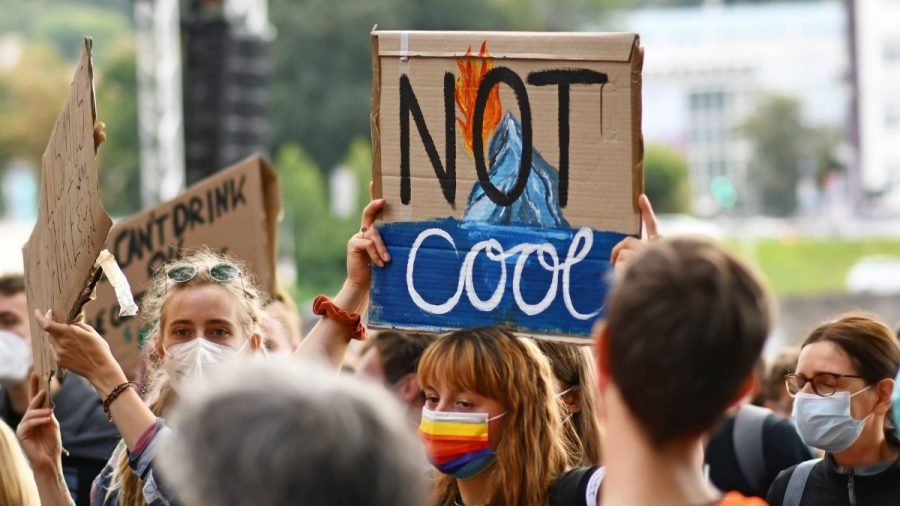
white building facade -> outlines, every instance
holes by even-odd
[[[684,154],[689,164],[695,210],[701,214],[717,214],[736,204],[746,213],[757,213],[759,196],[753,194],[748,180],[754,176],[748,172],[752,147],[742,132],[742,127],[761,101],[772,96],[791,96],[801,103],[804,120],[811,126],[845,130],[849,111],[850,86],[848,82],[849,48],[846,37],[848,20],[845,6],[837,1],[728,6],[712,3],[700,7],[647,9],[623,13],[607,28],[639,32],[645,49],[643,126],[646,143],[666,143]],[[724,198],[728,189],[733,188],[736,200]]]
[[[859,159],[863,189],[892,211],[900,211],[900,0],[854,0],[853,4],[855,11],[856,82],[858,91]]]

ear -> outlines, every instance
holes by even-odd
[[[401,378],[395,385],[396,390],[401,399],[405,402],[409,402],[421,394],[421,389],[418,382],[416,373],[410,372]]]
[[[582,410],[581,391],[582,386],[578,385],[561,397],[562,400],[565,405],[567,413],[572,414],[578,413]]]
[[[594,334],[594,348],[597,364],[597,378],[598,386],[602,391],[611,373],[611,365],[609,355],[609,342],[608,327],[604,321],[600,321],[597,325]]]
[[[892,401],[892,397],[896,384],[895,380],[888,378],[880,380],[875,386],[875,389],[878,396],[878,400],[874,408],[873,412],[880,415],[884,415],[891,409]]]
[[[262,336],[258,333],[251,336],[249,346],[252,351],[259,351],[263,346],[263,340]]]

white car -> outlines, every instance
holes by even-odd
[[[900,293],[900,257],[885,255],[874,255],[861,258],[855,263],[848,272],[846,279],[846,286],[849,293],[856,294],[892,295]]]

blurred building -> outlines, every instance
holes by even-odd
[[[856,105],[859,153],[858,161],[864,192],[874,196],[883,206],[900,212],[900,0],[849,0],[852,9],[855,65],[855,84],[858,100]]]
[[[847,13],[843,4],[836,1],[818,2],[726,5],[715,2],[695,7],[645,9],[622,13],[614,22],[614,28],[640,33],[645,50],[643,126],[645,141],[664,143],[679,149],[689,161],[695,209],[702,214],[714,214],[733,204],[735,200],[723,201],[720,195],[736,192],[747,213],[758,211],[759,195],[752,195],[754,185],[746,184],[751,146],[740,129],[762,99],[774,95],[794,97],[802,104],[804,119],[811,125],[843,130],[848,119],[850,88],[848,81]]]
[[[268,0],[191,0],[182,3],[182,40],[184,51],[184,84],[186,183],[191,184],[253,153],[267,153],[269,83],[272,65],[269,56],[269,45],[275,34],[274,27],[268,22]]]

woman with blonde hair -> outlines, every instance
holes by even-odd
[[[7,424],[0,419],[0,504],[7,506],[37,506],[41,504],[32,472],[14,433]]]
[[[557,391],[563,407],[563,423],[562,432],[570,466],[592,466],[601,463],[601,429],[597,416],[597,405],[595,388],[596,380],[594,361],[590,348],[572,344],[536,339],[535,344],[549,360],[557,385]]]
[[[50,313],[45,317],[35,312],[41,327],[51,335],[60,366],[73,371],[88,380],[103,400],[104,409],[123,437],[123,441],[95,483],[91,499],[91,505],[126,505],[167,504],[173,502],[156,481],[153,466],[159,441],[170,430],[163,419],[176,398],[181,383],[212,369],[224,367],[229,361],[263,351],[260,326],[263,316],[262,296],[249,272],[233,258],[205,249],[171,262],[159,269],[142,301],[145,316],[151,327],[145,348],[147,357],[147,388],[127,380],[105,340],[84,322],[70,325],[53,322]],[[348,242],[347,281],[334,300],[324,300],[323,317],[298,350],[298,355],[323,359],[335,364],[343,355],[351,337],[359,334],[359,324],[351,325],[346,317],[359,311],[368,292],[360,287],[370,284],[370,264],[383,265],[384,246],[376,230],[367,235],[357,234]],[[385,203],[382,199],[369,204],[363,212],[363,227],[368,229]],[[38,480],[40,489],[59,489],[59,480]],[[147,403],[139,396],[147,390]]]
[[[567,456],[560,438],[561,422],[554,381],[548,361],[534,344],[500,328],[476,328],[455,331],[441,337],[427,349],[419,364],[418,377],[426,398],[420,429],[429,459],[437,470],[431,504],[438,506],[486,504],[513,506],[548,505],[548,491],[554,479],[566,469]]]

